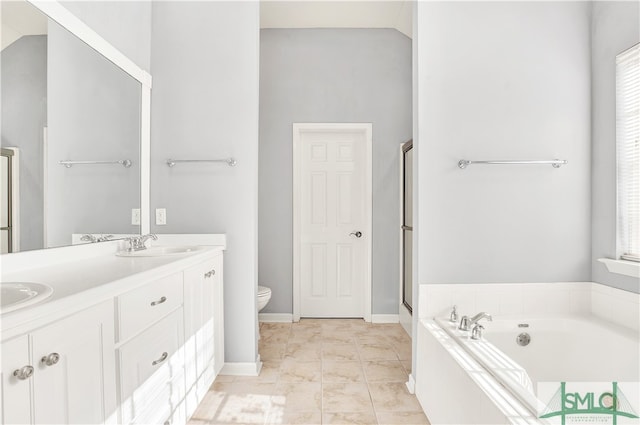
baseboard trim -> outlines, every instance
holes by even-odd
[[[269,323],[289,323],[293,322],[293,315],[288,313],[259,313],[259,321]]]
[[[415,382],[414,378],[412,374],[411,375],[410,373],[408,382],[406,382],[406,386],[408,390],[411,394],[415,394]]]
[[[399,315],[397,314],[372,314],[371,317],[371,322],[374,323],[382,324],[389,323],[399,323]]]
[[[220,375],[248,376],[258,376],[260,372],[262,367],[262,363],[259,357],[256,362],[226,362],[220,372]]]

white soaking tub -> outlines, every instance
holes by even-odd
[[[530,412],[537,415],[549,400],[539,400],[537,395],[538,383],[547,382],[640,382],[640,343],[638,332],[608,323],[592,316],[568,316],[526,317],[494,317],[493,322],[481,321],[485,328],[482,340],[472,340],[469,333],[458,330],[456,325],[444,319],[435,319],[436,323],[503,386],[507,388]],[[527,334],[530,340],[527,345],[519,345],[518,340],[527,340],[526,336],[518,337],[522,334]]]

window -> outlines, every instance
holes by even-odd
[[[617,154],[617,195],[618,227],[618,247],[621,259],[636,261],[640,261],[640,43],[619,54],[616,58],[616,132]]]

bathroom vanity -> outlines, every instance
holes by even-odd
[[[54,289],[49,298],[2,315],[2,364],[1,413],[2,423],[126,423],[183,424],[193,413],[224,364],[223,305],[223,245],[203,247],[179,254],[173,250],[156,250],[153,256],[114,256],[116,241],[82,250],[66,248],[65,260],[36,261],[37,267],[28,267],[27,263],[38,255],[55,257],[51,250],[20,254],[27,257],[20,265],[4,263],[2,282],[34,282],[44,284]]]

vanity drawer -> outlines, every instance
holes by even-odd
[[[181,272],[149,283],[141,287],[117,297],[117,302],[119,314],[118,341],[124,341],[147,327],[179,306],[183,304],[183,276]]]
[[[139,421],[156,411],[169,406],[168,414],[178,405],[185,396],[184,369],[185,360],[183,345],[183,310],[179,308],[132,340],[118,349],[120,368],[120,397],[122,409],[122,422],[128,424],[135,420]]]

